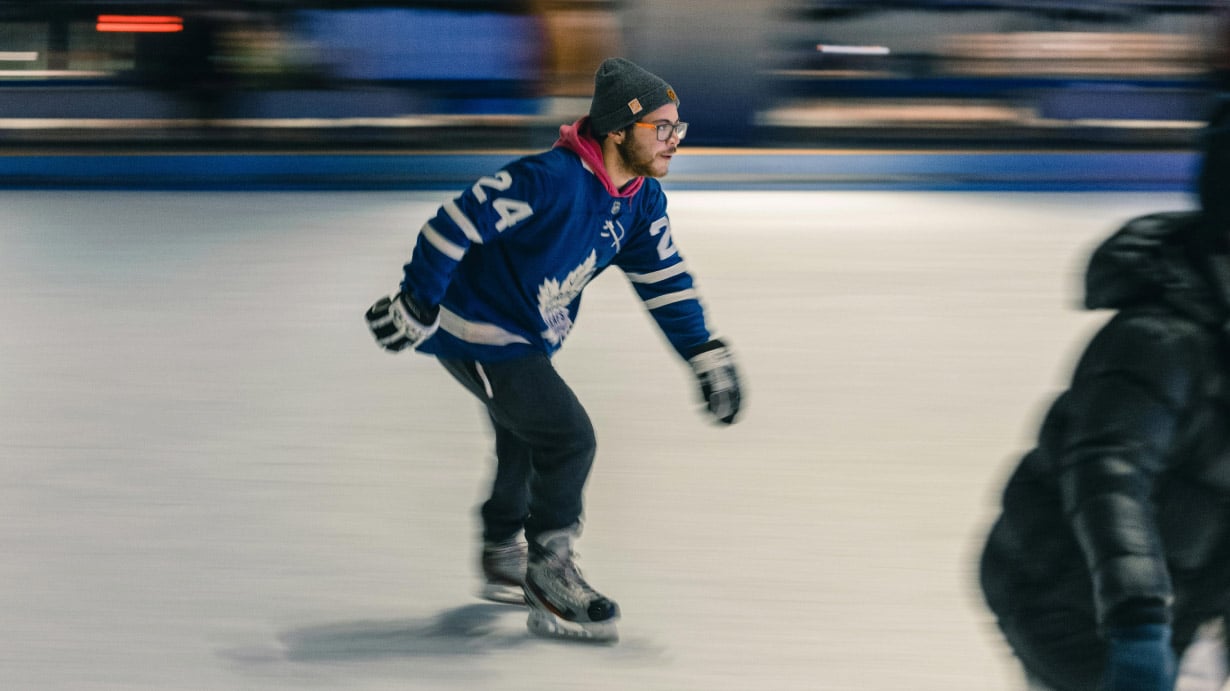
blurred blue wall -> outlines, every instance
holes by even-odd
[[[491,12],[414,9],[375,9],[304,11],[300,13],[305,37],[318,48],[336,78],[360,81],[414,80],[534,80],[539,70],[538,47],[541,39],[533,17]]]

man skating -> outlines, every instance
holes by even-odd
[[[612,57],[598,67],[589,115],[560,128],[560,138],[550,151],[516,160],[445,204],[421,230],[399,291],[377,301],[365,315],[380,346],[394,352],[409,348],[434,356],[462,385],[484,403],[494,428],[497,468],[490,497],[482,506],[484,596],[499,601],[525,601],[529,608],[528,628],[537,634],[605,641],[617,640],[618,605],[584,581],[571,549],[580,532],[583,488],[595,456],[596,438],[589,416],[549,360],[571,331],[585,286],[611,264],[620,267],[673,348],[692,368],[709,412],[724,425],[735,421],[742,397],[731,349],[710,330],[690,273],[673,240],[663,192],[656,178],[665,176],[688,126],[679,120],[679,98],[665,81],[628,60]]]

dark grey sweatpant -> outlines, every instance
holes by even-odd
[[[484,540],[501,541],[524,529],[529,540],[546,531],[569,527],[577,523],[582,515],[582,493],[596,453],[596,439],[588,414],[544,353],[512,360],[486,363],[441,358],[440,362],[462,385],[484,403],[494,428],[497,467],[490,497],[481,506]]]

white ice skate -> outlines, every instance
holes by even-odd
[[[502,604],[525,604],[525,596],[523,586],[527,561],[527,545],[515,535],[508,540],[497,543],[484,542],[481,557],[481,569],[484,581],[479,596],[485,599]]]
[[[529,556],[524,588],[526,601],[530,609],[527,626],[532,633],[543,636],[574,639],[611,644],[619,639],[616,624],[619,618],[619,609],[615,602],[595,591],[584,579],[575,563],[572,547],[575,534],[570,528],[543,534],[529,544]]]

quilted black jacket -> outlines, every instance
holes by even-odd
[[[1210,231],[1199,213],[1160,213],[1132,220],[1094,251],[1086,277],[1086,307],[1118,311],[1090,342],[1077,365],[1070,387],[1055,400],[1044,420],[1036,447],[1017,465],[1002,495],[1002,512],[990,532],[981,560],[982,589],[991,609],[1000,616],[1058,609],[1087,613],[1090,627],[1172,621],[1177,642],[1188,639],[1198,623],[1230,611],[1230,351],[1223,329],[1230,312],[1226,309],[1230,268],[1224,237]]]

